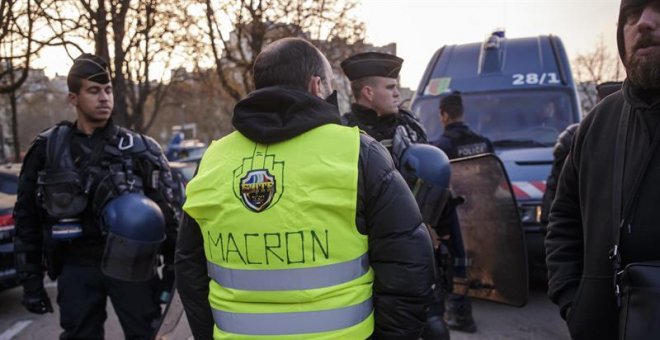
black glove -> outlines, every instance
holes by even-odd
[[[45,289],[43,283],[43,278],[38,278],[34,278],[28,279],[23,282],[24,293],[22,303],[29,312],[37,314],[43,314],[47,312],[54,313],[51,302]]]

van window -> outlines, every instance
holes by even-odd
[[[497,91],[477,93],[463,93],[464,119],[471,129],[491,139],[496,147],[520,147],[553,146],[558,136],[566,127],[574,122],[574,116],[570,94],[561,90],[520,90]],[[437,139],[442,131],[436,131],[441,128],[439,121],[438,100],[420,100],[416,111],[420,116],[432,139]]]

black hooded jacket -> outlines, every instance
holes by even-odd
[[[657,245],[660,233],[657,223],[660,219],[660,211],[657,207],[660,200],[660,192],[656,189],[660,181],[660,149],[650,150],[654,135],[660,132],[660,92],[639,89],[626,79],[621,90],[603,99],[580,124],[559,179],[556,197],[550,212],[547,238],[545,242],[549,280],[548,293],[553,302],[559,305],[561,314],[566,319],[571,336],[575,339],[616,339],[618,335],[618,312],[615,292],[613,263],[608,256],[614,244],[616,222],[613,212],[620,209],[622,217],[629,216],[622,231],[619,251],[623,266],[631,262],[660,260],[660,249]],[[625,148],[621,201],[621,207],[613,207],[614,164],[617,130],[622,112],[626,105],[630,105],[631,111]],[[625,60],[625,46],[623,36],[624,14],[629,6],[643,6],[652,0],[621,0],[617,38],[620,57]],[[640,173],[644,157],[653,152],[646,175]],[[634,196],[631,191],[637,178],[641,179],[639,190]]]
[[[617,339],[618,317],[613,276],[613,265],[608,255],[614,243],[613,189],[614,155],[619,117],[625,105],[630,104],[632,108],[625,154],[622,205],[626,205],[632,198],[631,188],[635,179],[639,177],[642,160],[649,152],[654,133],[660,133],[657,128],[660,122],[660,96],[649,94],[634,88],[626,80],[622,90],[605,98],[580,124],[559,180],[556,198],[551,208],[546,245],[549,276],[549,297],[558,304],[574,339]],[[660,150],[656,149],[649,165],[650,170],[643,180],[637,196],[639,201],[629,220],[631,227],[622,233],[620,248],[624,267],[627,263],[639,261],[660,260],[660,248],[656,245],[660,235],[657,223],[660,218],[660,212],[657,208],[660,197],[660,192],[656,189],[660,182]]]
[[[407,185],[395,168],[387,150],[379,143],[367,135],[361,135],[358,168],[358,191],[356,224],[360,233],[368,235],[370,264],[375,273],[374,290],[375,329],[373,339],[418,339],[422,331],[434,281],[432,245],[422,220],[414,198]],[[287,87],[270,87],[255,91],[235,106],[233,122],[236,129],[250,139],[262,143],[275,143],[283,141],[325,124],[340,124],[336,107],[308,93]],[[185,308],[190,326],[196,339],[212,339],[213,320],[208,299],[208,279],[202,237],[198,224],[186,213],[180,229],[175,260],[178,290]]]

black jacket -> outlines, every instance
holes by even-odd
[[[378,116],[377,113],[373,110],[358,104],[352,104],[351,108],[351,112],[345,113],[341,118],[342,124],[348,126],[356,126],[378,141],[381,142],[392,139],[396,129],[399,125],[406,127],[413,143],[427,143],[427,136],[425,130],[411,112],[401,108],[397,114]],[[385,142],[386,145],[389,149],[389,144]]]
[[[618,319],[613,278],[613,267],[608,254],[614,243],[613,199],[612,192],[614,153],[619,117],[626,102],[632,105],[632,110],[625,154],[622,206],[631,200],[630,188],[637,177],[643,158],[649,151],[653,133],[660,120],[660,97],[636,90],[626,81],[621,91],[607,97],[581,122],[560,176],[555,200],[550,212],[548,234],[545,242],[549,275],[549,296],[560,308],[562,316],[566,318],[573,339],[616,339]],[[640,202],[633,215],[630,231],[622,233],[621,250],[624,265],[629,262],[660,259],[660,249],[657,244],[660,234],[656,224],[660,217],[660,212],[657,208],[660,197],[657,187],[660,183],[660,173],[652,170],[642,184],[639,194]],[[656,150],[649,169],[660,167],[660,150]]]
[[[87,207],[80,216],[83,227],[83,237],[68,242],[50,246],[44,235],[46,227],[57,221],[47,215],[39,202],[37,181],[39,171],[44,170],[47,162],[48,132],[44,132],[36,138],[25,156],[19,177],[17,199],[14,210],[16,225],[16,234],[15,238],[16,252],[25,254],[22,261],[17,261],[19,274],[35,281],[44,280],[40,265],[45,254],[52,266],[58,263],[93,266],[100,266],[105,244],[105,238],[101,232],[98,213],[92,209],[94,195],[100,180],[98,174],[91,185],[88,197]],[[108,167],[122,164],[123,157],[107,150],[118,150],[107,146],[111,142],[115,147],[122,136],[129,134],[135,136],[133,147],[126,150],[131,160],[134,173],[142,179],[144,193],[158,204],[165,216],[167,237],[163,247],[166,263],[171,265],[173,260],[177,229],[180,222],[181,186],[172,176],[167,162],[158,144],[150,138],[119,127],[110,120],[105,127],[96,129],[92,135],[86,135],[68,122],[60,123],[71,126],[72,131],[68,146],[77,172],[83,171],[82,177],[87,178],[91,174],[81,169],[94,165],[107,169]],[[53,280],[57,275],[57,268],[47,268]],[[44,254],[43,250],[53,246],[52,253]]]
[[[395,169],[390,156],[380,143],[368,136],[361,135],[358,168],[358,191],[356,225],[360,233],[368,235],[370,264],[375,273],[374,291],[375,326],[374,339],[400,338],[405,339],[418,339],[424,326],[428,302],[431,298],[434,271],[431,241],[423,224],[415,200],[402,177]],[[324,124],[340,123],[337,108],[308,93],[285,87],[271,87],[255,91],[235,106],[233,123],[237,130],[252,140],[264,143],[273,143],[288,139]],[[186,215],[180,229],[175,262],[178,289],[194,336],[198,339],[212,339],[213,320],[208,299],[208,279],[202,237],[199,226],[193,219]]]
[[[432,142],[432,144],[443,150],[450,159],[472,156],[487,153],[493,153],[494,149],[492,144],[489,139],[474,132],[463,122],[454,122],[446,126],[442,136],[437,140]]]

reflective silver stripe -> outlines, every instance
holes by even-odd
[[[392,147],[393,145],[393,139],[384,139],[380,141],[381,144],[387,148]]]
[[[368,257],[366,253],[356,259],[344,262],[317,267],[290,269],[256,270],[232,269],[223,267],[211,262],[207,262],[208,273],[210,277],[220,285],[227,288],[244,290],[267,291],[298,290],[322,288],[341,284],[359,278],[368,272],[369,268]]]
[[[305,312],[275,313],[234,313],[213,309],[213,316],[217,327],[223,331],[236,334],[255,335],[285,335],[309,333],[317,333],[343,329],[356,325],[365,320],[372,311],[372,302],[371,298],[359,304],[342,308],[330,310]]]

